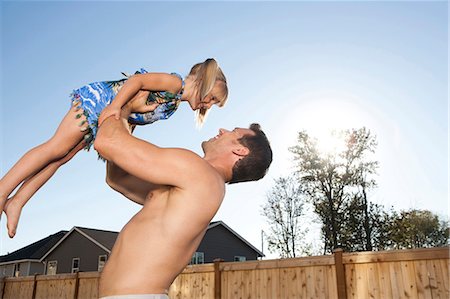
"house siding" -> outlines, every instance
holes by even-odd
[[[0,266],[0,276],[3,277],[9,277],[13,276],[14,264],[6,264],[8,265],[4,265]]]
[[[96,244],[79,233],[79,232],[75,230],[44,259],[46,263],[56,260],[57,262],[57,274],[66,273],[71,273],[72,267],[72,258],[80,258],[79,267],[79,272],[98,271],[98,259],[99,255],[108,255],[107,251],[101,248]]]
[[[219,258],[223,259],[225,261],[234,261],[234,256],[245,256],[247,260],[256,260],[258,257],[256,252],[244,242],[237,237],[222,225],[219,225],[209,229],[208,229],[196,252],[204,252],[205,263],[211,263],[214,259]]]
[[[28,275],[44,274],[45,268],[44,269],[44,264],[42,263],[35,262],[31,262],[30,265],[30,269]]]

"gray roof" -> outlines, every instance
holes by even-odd
[[[78,229],[97,241],[99,243],[110,250],[112,250],[112,248],[117,238],[119,233],[117,232],[101,230],[88,228],[81,227],[77,227]]]
[[[6,255],[0,256],[0,263],[22,260],[38,260],[44,256],[50,249],[66,235],[67,231],[60,231],[58,232],[38,241],[31,244]]]

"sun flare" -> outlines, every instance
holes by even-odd
[[[299,131],[304,130],[312,137],[317,139],[319,150],[324,154],[331,153],[343,150],[345,146],[344,140],[334,133],[337,131],[367,126],[370,121],[370,117],[365,109],[360,108],[355,102],[349,100],[335,99],[309,99],[307,103],[300,104],[290,111],[284,122],[283,127],[287,128],[284,134],[292,136],[296,136]]]

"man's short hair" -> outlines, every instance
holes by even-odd
[[[256,134],[252,135],[247,134],[238,140],[241,144],[249,149],[249,154],[235,163],[232,170],[232,177],[229,184],[241,182],[258,180],[264,177],[272,161],[272,151],[268,140],[265,134],[261,129],[259,124],[253,122],[249,128]]]

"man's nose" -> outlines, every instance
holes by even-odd
[[[223,133],[230,132],[228,130],[221,128],[219,130],[220,135],[225,134]]]

